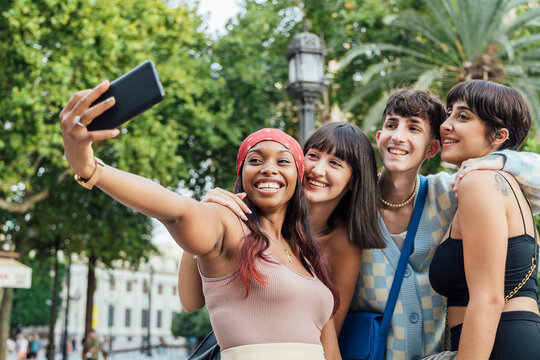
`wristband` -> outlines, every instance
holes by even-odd
[[[92,189],[99,179],[100,178],[105,164],[102,160],[94,156],[94,160],[96,165],[94,172],[89,179],[86,179],[82,178],[76,174],[74,176],[75,181],[79,184],[87,189]]]

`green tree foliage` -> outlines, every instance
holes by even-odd
[[[32,276],[32,287],[29,289],[15,289],[13,297],[13,307],[11,317],[11,323],[12,329],[16,329],[27,326],[39,326],[48,325],[50,320],[51,279],[49,275],[50,271],[53,266],[53,260],[51,258],[46,262],[38,262],[34,260],[25,261],[33,269]],[[60,265],[57,276],[60,280],[65,274],[65,266]],[[60,294],[63,289],[59,281],[56,297],[60,300]],[[61,302],[57,301],[57,314],[61,307]]]
[[[452,86],[461,81],[471,79],[481,79],[498,81],[512,86],[520,90],[527,98],[535,114],[536,126],[540,125],[540,103],[538,99],[540,84],[538,69],[540,54],[537,49],[540,39],[538,35],[540,8],[536,5],[527,5],[529,1],[489,0],[423,0],[426,11],[420,13],[414,10],[405,11],[386,17],[387,31],[392,31],[401,35],[397,42],[364,42],[357,45],[347,53],[340,63],[344,66],[358,58],[376,57],[378,62],[368,67],[353,65],[361,74],[361,79],[357,83],[357,90],[345,106],[349,108],[363,99],[382,90],[390,91],[394,87],[412,84],[421,89],[430,87],[439,90],[439,94],[443,97]],[[373,106],[363,126],[367,129],[380,119],[385,100],[384,96]]]
[[[295,34],[303,31],[303,19],[309,19],[312,25],[311,32],[319,34],[324,38],[328,52],[327,61],[343,56],[347,48],[367,30],[376,39],[387,41],[398,36],[383,31],[383,18],[404,4],[411,6],[420,0],[406,0],[385,2],[371,1],[338,1],[315,0],[311,1],[281,0],[268,1],[244,0],[241,6],[243,10],[226,25],[228,32],[217,40],[212,50],[214,61],[212,67],[214,77],[223,80],[225,85],[218,96],[222,99],[230,99],[230,114],[226,119],[228,127],[222,138],[229,139],[225,147],[218,146],[209,165],[221,163],[223,171],[216,179],[216,185],[230,188],[236,176],[234,172],[226,169],[234,169],[234,162],[237,146],[243,137],[255,130],[265,126],[278,127],[298,137],[298,118],[296,101],[288,97],[285,90],[288,83],[288,64],[285,56],[289,44]],[[328,94],[322,100],[318,112],[319,124],[328,121],[332,105],[341,103],[350,96],[351,85],[347,82],[356,70],[348,70],[337,74],[329,73],[331,83]]]
[[[149,219],[123,207],[98,190],[88,191],[75,184],[64,160],[58,115],[61,109],[75,91],[94,86],[107,78],[112,80],[148,58],[154,61],[166,93],[164,101],[122,128],[122,135],[115,139],[94,145],[95,153],[109,164],[159,181],[175,190],[181,180],[196,192],[207,177],[219,171],[220,163],[213,168],[204,167],[215,144],[222,139],[219,130],[225,126],[221,120],[228,115],[227,99],[216,105],[217,93],[224,83],[210,74],[211,63],[207,37],[196,29],[202,24],[193,11],[183,7],[169,9],[162,0],[85,1],[77,0],[0,1],[0,100],[0,171],[3,175],[0,184],[0,219],[5,235],[5,244],[24,254],[35,248],[45,258],[56,240],[61,239],[60,249],[67,254],[76,253],[108,266],[115,260],[122,260],[134,266],[153,249],[150,243],[151,225]]]
[[[175,314],[172,320],[171,331],[174,336],[179,336],[188,337],[195,336],[200,342],[212,329],[207,309],[205,307],[192,313],[183,312]]]

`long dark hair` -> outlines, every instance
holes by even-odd
[[[342,122],[334,122],[323,125],[309,137],[304,146],[304,155],[310,148],[327,153],[332,153],[349,164],[352,170],[352,174],[349,185],[349,189],[328,219],[327,225],[331,229],[335,228],[336,217],[345,222],[349,241],[365,249],[374,248],[384,248],[385,244],[378,224],[377,207],[377,170],[374,151],[366,135],[355,125]]]
[[[303,191],[303,186],[298,176],[294,193],[288,204],[284,221],[281,231],[283,238],[287,240],[292,250],[306,269],[310,269],[314,274],[332,293],[334,300],[334,314],[339,305],[339,294],[329,274],[327,260],[324,252],[316,240],[312,229],[311,218],[308,204]],[[256,267],[254,261],[257,256],[265,261],[271,261],[265,257],[263,253],[270,246],[270,240],[260,229],[259,217],[261,216],[260,210],[246,197],[244,200],[253,213],[249,216],[246,224],[250,231],[245,237],[242,245],[237,275],[241,277],[246,290],[246,297],[249,296],[251,278],[263,285],[267,284],[266,280]],[[240,172],[233,189],[234,193],[244,192],[242,184],[242,173]]]

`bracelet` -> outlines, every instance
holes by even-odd
[[[87,189],[92,189],[97,182],[101,176],[105,164],[102,160],[96,157],[94,157],[94,161],[96,165],[94,172],[89,179],[86,179],[82,178],[76,174],[74,176],[74,180],[79,184]]]

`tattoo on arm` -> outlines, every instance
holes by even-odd
[[[499,174],[495,174],[494,176],[495,180],[495,185],[494,183],[495,190],[500,191],[503,196],[507,197],[508,195],[508,191],[506,186],[505,179],[503,179],[503,176]]]

